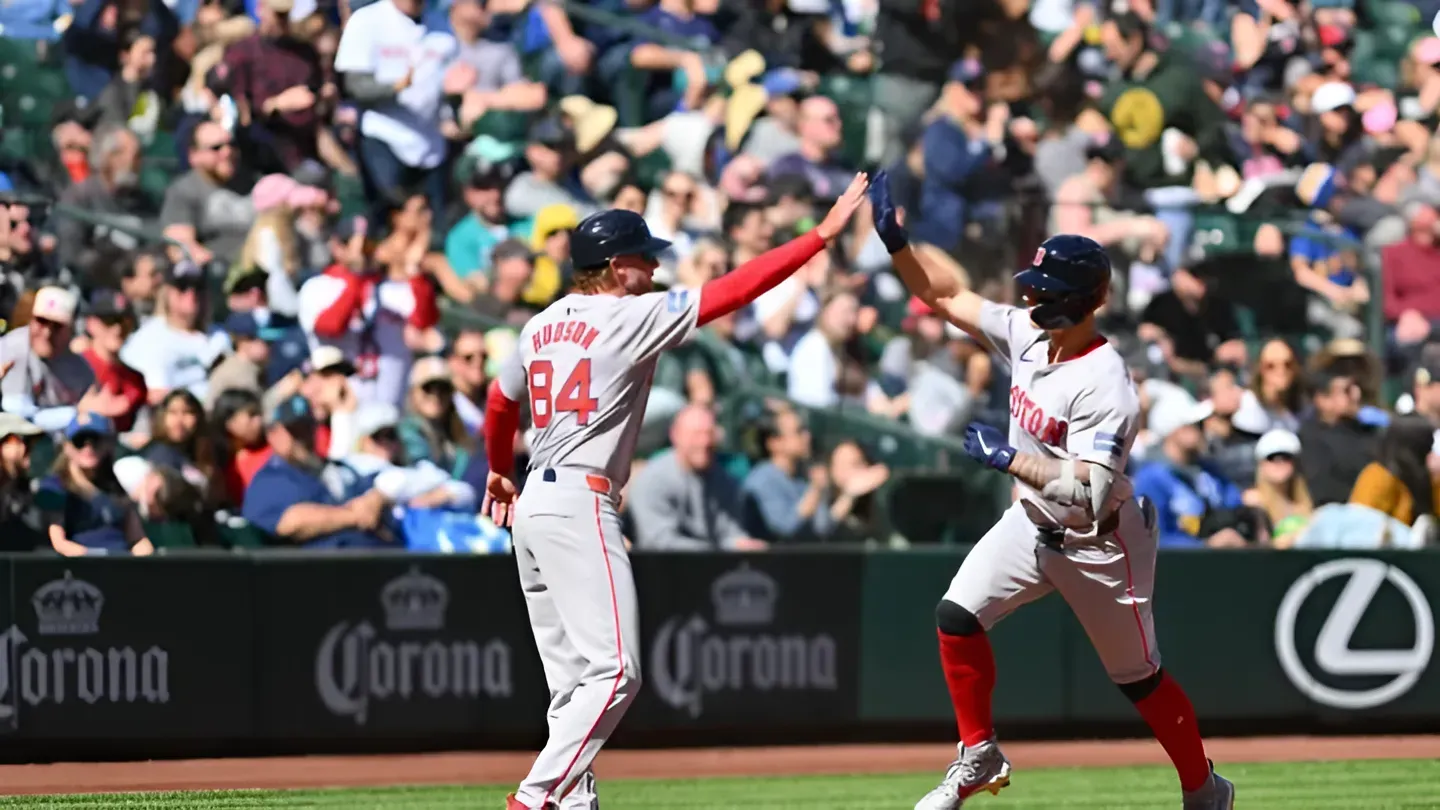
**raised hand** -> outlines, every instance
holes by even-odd
[[[872,206],[872,214],[877,234],[889,253],[895,254],[909,245],[908,233],[901,222],[899,213],[891,197],[888,182],[888,173],[881,171],[869,188],[869,196]]]
[[[856,174],[850,185],[835,203],[816,229],[820,236],[827,241],[833,240],[843,231],[854,214],[864,202],[867,188],[869,184],[868,176],[864,172]]]

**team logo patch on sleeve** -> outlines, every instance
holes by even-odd
[[[667,292],[667,310],[672,313],[678,313],[682,312],[687,308],[688,298],[688,290],[682,289],[673,289]]]
[[[1096,451],[1105,452],[1113,457],[1117,457],[1122,453],[1123,446],[1118,435],[1113,433],[1096,432],[1094,440],[1093,447]]]

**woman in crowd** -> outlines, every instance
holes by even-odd
[[[253,392],[233,389],[222,393],[216,403],[210,418],[213,434],[212,444],[216,451],[215,466],[222,471],[229,503],[237,507],[243,506],[245,490],[256,473],[272,453],[265,436],[261,414],[261,401]]]
[[[1440,500],[1436,493],[1437,481],[1429,470],[1428,457],[1433,451],[1434,428],[1426,418],[1415,415],[1403,415],[1392,418],[1381,439],[1378,458],[1363,468],[1353,487],[1349,502],[1373,508],[1409,526],[1422,516],[1435,515],[1435,506]]]
[[[301,256],[295,226],[295,211],[299,203],[309,202],[307,190],[286,175],[272,174],[259,179],[251,193],[256,216],[241,250],[237,266],[258,268],[265,271],[267,304],[273,312],[293,317],[298,311],[297,277],[301,269]]]
[[[212,484],[217,469],[210,439],[206,432],[204,410],[199,400],[187,390],[176,389],[169,392],[156,408],[153,437],[140,454],[148,461],[177,471],[212,500],[223,499],[226,494],[220,490],[221,483]]]
[[[428,461],[458,478],[465,468],[474,449],[473,436],[467,431],[454,403],[454,389],[446,363],[438,357],[426,357],[416,361],[411,372],[406,414],[398,427],[406,455],[406,463],[412,465]]]
[[[0,413],[0,551],[15,552],[30,552],[47,545],[45,523],[36,503],[29,474],[32,444],[43,434],[41,428],[14,414]]]
[[[41,481],[36,496],[36,502],[42,512],[51,547],[64,556],[83,556],[90,553],[129,553],[139,556],[152,554],[154,549],[143,528],[138,510],[126,496],[112,469],[115,430],[112,422],[103,416],[85,415],[76,417],[65,431],[65,443],[50,474]]]
[[[1252,376],[1249,389],[1245,392],[1237,417],[1244,421],[1247,430],[1262,426],[1267,430],[1283,430],[1293,432],[1299,428],[1299,416],[1305,405],[1305,391],[1301,380],[1299,358],[1289,344],[1278,338],[1263,344]]]
[[[1257,464],[1255,486],[1244,493],[1244,505],[1262,510],[1270,520],[1272,545],[1279,548],[1289,548],[1307,524],[1315,508],[1307,486],[1297,467],[1296,460],[1302,448],[1298,437],[1288,430],[1274,429],[1264,434],[1254,447]]]
[[[873,494],[889,479],[889,470],[885,465],[873,463],[867,452],[858,441],[848,439],[841,442],[832,450],[829,462],[829,479],[836,496],[829,508],[832,518],[838,523],[835,538],[847,541],[875,540],[879,529],[876,524],[877,512]]]

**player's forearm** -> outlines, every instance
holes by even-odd
[[[892,254],[892,262],[902,281],[914,294],[933,306],[935,300],[956,296],[965,290],[959,278],[945,268],[926,261],[909,246]]]
[[[491,382],[486,402],[485,422],[483,428],[486,458],[491,471],[503,476],[510,476],[514,470],[514,438],[519,425],[519,403],[508,398],[500,388],[499,380]]]
[[[1061,479],[1066,460],[1029,453],[1016,453],[1007,471],[1011,475],[1036,490],[1041,490],[1051,483]],[[1074,478],[1083,481],[1088,480],[1090,471],[1088,462],[1074,461]]]
[[[697,322],[702,325],[735,311],[750,303],[788,277],[824,249],[826,242],[816,231],[807,234],[769,251],[742,265],[733,271],[708,282],[703,286]]]

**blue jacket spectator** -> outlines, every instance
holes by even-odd
[[[1156,505],[1160,530],[1159,542],[1162,547],[1205,547],[1209,538],[1201,536],[1203,520],[1212,510],[1237,509],[1243,505],[1241,490],[1199,456],[1205,439],[1199,425],[1214,412],[1210,403],[1197,403],[1185,396],[1177,396],[1154,403],[1149,416],[1149,431],[1160,440],[1159,451],[1153,459],[1140,464],[1133,478],[1135,494],[1149,499]]]
[[[55,26],[57,20],[70,12],[70,4],[64,0],[8,0],[0,6],[0,27],[6,39],[37,40],[54,40],[60,35]]]
[[[114,5],[114,0],[86,0],[75,11],[73,22],[65,32],[63,40],[67,56],[64,65],[66,77],[77,97],[90,100],[96,99],[109,83],[118,67],[119,53],[119,29],[126,26],[117,13],[112,20],[107,20],[106,8]],[[165,3],[153,2],[145,5],[145,14],[133,25],[156,42],[156,62],[155,75],[161,83],[173,77],[172,66],[174,62],[173,43],[180,30],[180,21]]]
[[[828,484],[821,466],[818,472],[806,468],[811,464],[811,435],[799,415],[792,411],[785,411],[767,418],[760,428],[758,440],[769,457],[750,471],[742,486],[741,524],[754,537],[771,542],[798,542],[822,540],[833,532],[835,524],[828,507]]]
[[[978,173],[990,165],[994,156],[991,144],[979,136],[975,121],[983,112],[981,99],[972,89],[984,76],[975,60],[962,60],[952,68],[942,96],[949,115],[938,117],[927,126],[922,136],[925,172],[921,187],[921,215],[913,228],[917,239],[950,251],[959,244],[969,215],[967,193]]]
[[[268,416],[267,437],[275,453],[255,475],[246,491],[242,516],[281,543],[313,548],[335,548],[378,547],[393,539],[393,530],[385,525],[386,501],[378,490],[363,491],[363,478],[344,464],[323,461],[314,450],[317,422],[304,397],[295,396],[279,404]]]
[[[39,482],[36,498],[51,546],[63,556],[124,553],[147,555],[153,552],[153,546],[146,536],[138,510],[128,498],[113,471],[116,434],[114,423],[103,415],[76,415],[64,432],[65,442],[52,472]]]

